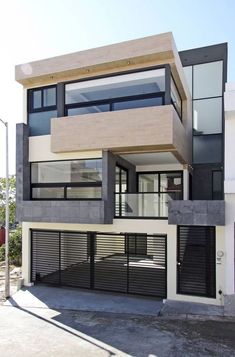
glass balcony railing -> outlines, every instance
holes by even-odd
[[[168,218],[168,202],[172,200],[182,200],[182,191],[175,191],[171,192],[167,192],[156,193],[149,193],[145,192],[139,193],[115,193],[115,217],[145,217],[164,218]]]

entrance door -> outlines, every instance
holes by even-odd
[[[215,297],[216,291],[215,266],[215,227],[193,226],[178,226],[177,239],[177,293],[190,295],[210,297]]]

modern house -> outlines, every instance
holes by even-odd
[[[234,127],[225,134],[224,94],[227,72],[227,43],[178,52],[171,32],[157,35],[16,66],[16,79],[24,87],[24,122],[17,125],[17,217],[23,228],[23,272],[24,284],[41,283],[155,296],[175,300],[200,302],[218,305],[224,304],[225,297],[234,294],[234,258],[235,166],[230,175]],[[227,121],[235,124],[234,106]],[[227,200],[234,210],[227,209]],[[224,162],[228,165],[224,174]]]

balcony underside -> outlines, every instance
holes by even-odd
[[[51,151],[54,153],[60,153],[91,150],[110,150],[116,153],[141,152],[171,152],[182,164],[190,162],[190,150],[189,139],[186,133],[185,129],[172,105],[165,106],[142,108],[92,114],[80,115],[68,117],[56,118],[51,120]]]

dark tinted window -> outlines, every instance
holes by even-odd
[[[194,163],[198,164],[203,163],[220,163],[222,160],[222,139],[221,135],[209,135],[207,136],[194,136],[193,139],[193,159]]]
[[[56,86],[49,86],[51,87],[46,87],[34,89],[30,89],[28,92],[28,121],[30,132],[30,136],[46,135],[50,134],[50,126],[51,118],[57,117],[56,102]]]
[[[78,115],[89,114],[93,113],[106,112],[110,110],[110,106],[109,104],[105,104],[103,105],[98,105],[83,107],[73,108],[69,108],[67,112],[68,114],[68,116]]]
[[[137,108],[154,106],[158,106],[163,104],[161,96],[157,98],[152,98],[135,100],[125,101],[114,103],[113,106],[114,110],[121,110]]]
[[[212,199],[215,200],[222,200],[223,198],[223,176],[222,171],[213,171],[212,174]]]
[[[30,130],[30,136],[45,135],[49,135],[50,133],[50,128],[51,118],[53,118],[57,117],[57,113],[56,109],[51,111],[43,111],[32,113],[29,114],[28,119],[29,126]]]

